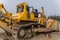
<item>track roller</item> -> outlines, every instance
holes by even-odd
[[[17,36],[18,40],[23,40],[26,34],[25,29],[21,28],[20,27],[17,33]]]
[[[26,38],[29,39],[33,37],[32,31],[33,30],[29,29],[27,30],[26,31]]]
[[[33,35],[32,34],[32,30],[28,28],[27,29],[25,28],[19,28],[18,33],[17,31],[17,36],[18,40],[23,40],[24,39],[25,40],[30,39]]]

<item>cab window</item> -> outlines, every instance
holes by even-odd
[[[25,11],[24,10],[24,5],[21,6],[17,8],[17,13]]]

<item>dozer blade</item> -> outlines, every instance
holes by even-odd
[[[0,27],[4,30],[12,34],[13,32],[13,30],[8,27],[7,24],[1,21],[0,22]]]

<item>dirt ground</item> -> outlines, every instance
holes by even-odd
[[[55,32],[50,34],[51,36],[52,37],[48,37],[43,34],[41,34],[31,39],[32,40],[60,40],[60,32]]]
[[[45,34],[40,34],[28,40],[60,40],[60,32],[54,32],[49,35],[51,35],[50,38],[44,35]],[[0,30],[0,40],[17,40],[17,39],[12,38],[5,35],[3,30],[1,28]]]

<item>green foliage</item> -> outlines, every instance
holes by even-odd
[[[60,21],[60,16],[49,16],[48,18]]]

